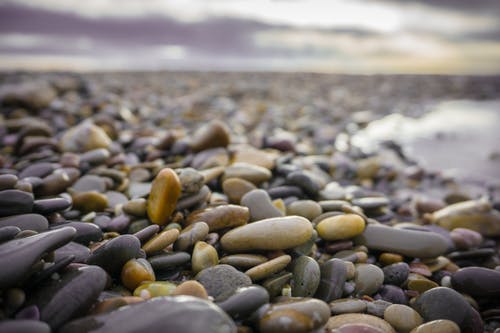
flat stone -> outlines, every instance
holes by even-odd
[[[170,216],[175,209],[176,205],[181,193],[181,183],[175,171],[169,168],[165,168],[158,173],[152,184],[151,191],[149,195],[147,207],[147,212],[151,221],[156,224],[163,225],[167,223]]]
[[[0,243],[2,243],[11,240],[15,238],[17,234],[21,232],[21,229],[15,226],[2,226],[4,227],[0,227]]]
[[[160,251],[164,249],[175,242],[179,235],[179,230],[175,229],[165,229],[165,230],[156,235],[146,242],[142,247],[142,248],[148,255],[153,254]]]
[[[249,221],[250,214],[248,208],[246,207],[235,205],[221,205],[219,206],[206,208],[192,212],[187,218],[186,225],[189,225],[198,222],[205,222],[208,226],[210,232],[227,228],[231,228],[243,225]]]
[[[370,249],[399,253],[406,256],[420,258],[430,258],[437,257],[445,253],[448,249],[448,245],[445,239],[437,233],[420,231],[405,229],[399,229],[381,225],[370,224],[366,226],[364,232],[354,239],[356,244],[364,245]]]
[[[101,241],[103,237],[103,233],[100,228],[96,225],[92,223],[70,221],[68,222],[59,223],[55,224],[51,224],[50,227],[52,230],[64,227],[72,227],[76,229],[76,234],[73,241],[84,245],[88,245],[92,242],[96,242]]]
[[[106,182],[104,178],[94,175],[85,175],[78,179],[72,186],[72,190],[78,192],[83,192],[94,191],[102,193],[106,192]]]
[[[0,192],[0,216],[9,216],[13,215],[31,213],[33,207],[34,199],[33,194],[18,190],[4,190]]]
[[[61,328],[60,333],[83,333],[88,332],[103,333],[161,332],[170,333],[182,332],[187,333],[211,332],[218,333],[236,333],[237,329],[235,324],[225,312],[212,302],[190,296],[178,296],[170,297],[157,297],[145,302],[134,304],[121,308],[120,311],[115,311],[105,314],[84,317],[71,322]]]
[[[240,162],[231,165],[224,170],[223,181],[233,178],[238,178],[243,179],[252,183],[255,185],[258,185],[270,179],[272,176],[271,172],[266,168],[251,164]]]
[[[252,285],[251,279],[248,276],[229,265],[220,264],[215,266],[204,269],[196,275],[195,279],[203,285],[207,291],[208,294],[214,298],[216,302],[222,301],[233,294],[238,288]]]
[[[292,277],[292,273],[284,271],[281,272],[265,280],[262,284],[262,285],[268,292],[271,298],[281,295],[283,288],[286,284],[288,284]]]
[[[256,221],[268,218],[279,217],[285,215],[280,211],[273,205],[270,197],[267,192],[261,189],[256,189],[247,193],[242,197],[240,202],[242,206],[248,207],[250,214],[250,221]]]
[[[312,234],[312,225],[307,219],[297,216],[287,216],[262,220],[233,229],[224,235],[221,239],[221,246],[226,250],[231,252],[253,250],[278,250],[291,248],[302,244],[309,240]]]
[[[223,264],[227,264],[238,268],[245,269],[251,268],[255,266],[259,265],[268,261],[268,258],[264,256],[255,254],[235,254],[226,256],[220,259],[219,263]]]
[[[366,302],[359,299],[347,298],[339,299],[333,301],[329,303],[330,309],[332,314],[335,315],[347,313],[364,313],[367,307]]]
[[[88,192],[77,192],[72,194],[73,202],[73,208],[78,210],[84,213],[93,212],[100,212],[105,210],[108,206],[108,198],[104,194],[94,191]]]
[[[379,296],[385,301],[390,302],[396,304],[407,304],[407,298],[405,292],[400,287],[393,285],[382,285],[379,289],[377,295],[375,295],[375,297]]]
[[[280,309],[268,313],[259,320],[258,328],[260,333],[303,333],[313,331],[313,322],[311,318],[304,314],[294,309]]]
[[[48,229],[48,220],[44,216],[37,214],[22,214],[18,215],[0,218],[0,227],[9,226],[13,226],[17,227],[22,230],[33,230],[39,232],[44,231]]]
[[[65,198],[51,198],[49,199],[45,199],[35,200],[33,206],[33,212],[41,214],[46,215],[57,212],[63,211],[71,207],[72,203],[71,201]]]
[[[0,323],[0,332],[7,333],[51,333],[51,329],[50,326],[43,322],[37,320],[18,319],[14,320],[2,320]]]
[[[454,289],[474,297],[491,297],[500,296],[500,271],[481,267],[465,267],[452,274],[451,278],[451,282]]]
[[[252,279],[252,281],[256,281],[261,280],[270,276],[271,275],[281,271],[291,262],[291,257],[288,255],[283,255],[270,260],[249,269],[244,273]]]
[[[320,205],[316,201],[310,200],[298,200],[293,202],[287,206],[287,215],[296,215],[304,217],[312,221],[317,217],[322,214],[322,209]]]
[[[46,253],[54,250],[71,241],[77,231],[74,228],[69,227],[56,230],[44,232],[23,238],[16,239],[0,244],[0,267],[3,267],[0,273],[0,289],[5,289],[16,285],[25,280],[33,265]]]

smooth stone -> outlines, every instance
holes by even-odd
[[[165,168],[160,171],[155,178],[152,184],[147,205],[147,212],[148,216],[153,223],[161,225],[166,224],[176,207],[177,201],[181,194],[182,187],[179,179],[175,171],[169,168]]]
[[[456,291],[452,289],[444,287],[438,287],[428,290],[419,296],[413,304],[412,307],[421,315],[425,322],[441,319],[450,320],[454,322],[463,330],[467,327],[470,320],[473,309],[463,296]]]
[[[192,253],[191,262],[192,270],[194,274],[196,274],[201,271],[207,268],[217,265],[219,261],[218,256],[217,250],[212,246],[202,241],[198,241],[195,245]]]
[[[142,298],[133,296],[123,296],[121,297],[115,297],[107,298],[97,303],[92,309],[91,314],[99,314],[108,313],[118,309],[123,306],[145,301]]]
[[[154,270],[163,270],[168,269],[186,264],[191,260],[191,255],[186,252],[175,252],[173,253],[167,253],[155,256],[149,257],[148,260],[151,264]]]
[[[147,203],[146,199],[142,198],[137,198],[131,200],[124,204],[122,208],[125,213],[136,217],[145,217],[147,213]]]
[[[160,229],[159,225],[154,224],[150,225],[149,226],[147,220],[143,220],[141,221],[145,221],[145,226],[139,230],[132,234],[139,239],[141,243],[145,243],[155,235],[157,234]],[[138,222],[140,221],[136,221],[136,223]]]
[[[129,235],[121,235],[112,239],[101,245],[91,253],[91,255],[87,261],[87,264],[100,266],[112,276],[118,276],[120,273],[124,264],[129,260],[138,257],[141,249],[139,240],[135,236]]]
[[[86,313],[106,286],[107,280],[107,275],[100,267],[94,266],[84,266],[77,268],[70,268],[63,273],[60,279],[55,280],[49,279],[46,284],[38,288],[28,301],[28,304],[36,305],[40,310],[40,319],[48,323],[52,329],[56,329],[71,319]]]
[[[203,240],[208,235],[209,231],[209,227],[207,223],[203,222],[195,222],[182,230],[174,244],[174,249],[177,251],[185,251],[191,248],[197,242]]]
[[[4,216],[8,216],[22,214],[31,213],[33,208],[34,200],[33,194],[18,190],[4,190],[0,192],[0,217]]]
[[[77,231],[73,228],[69,227],[56,230],[44,232],[23,238],[14,239],[0,244],[0,267],[4,267],[0,272],[0,289],[8,288],[16,285],[20,283],[26,278],[32,267],[45,253],[52,251],[71,241]]]
[[[202,151],[197,153],[193,158],[190,164],[190,166],[196,169],[200,172],[204,174],[205,179],[205,183],[207,183],[209,179],[214,179],[219,177],[224,171],[224,167],[229,164],[229,155],[227,149],[221,147],[219,148],[213,148]]]
[[[294,185],[299,187],[306,193],[313,198],[317,196],[319,191],[321,190],[321,186],[315,178],[311,172],[305,171],[293,171],[287,175],[286,180],[287,184]]]
[[[366,197],[362,198],[355,198],[351,200],[352,205],[358,206],[362,208],[364,210],[372,210],[381,208],[389,205],[389,199],[385,197]]]
[[[367,305],[364,301],[358,299],[346,298],[338,299],[333,301],[329,303],[330,309],[332,314],[335,315],[347,313],[362,313],[366,311]]]
[[[246,207],[235,205],[221,205],[219,206],[211,207],[194,211],[186,218],[186,225],[190,225],[197,222],[205,222],[209,228],[209,232],[215,231],[227,228],[232,228],[244,225],[249,221],[250,215],[249,209]]]
[[[74,242],[70,242],[54,251],[54,261],[56,262],[70,256],[74,256],[73,262],[78,263],[85,263],[90,256],[91,251],[88,247],[73,241]]]
[[[111,154],[110,154],[109,150],[102,148],[98,148],[86,152],[80,155],[80,161],[84,163],[88,163],[94,165],[98,165],[103,163],[109,158]]]
[[[103,240],[103,233],[99,227],[93,223],[81,222],[70,221],[70,222],[59,223],[55,224],[51,224],[50,229],[56,229],[64,227],[72,227],[76,229],[76,234],[73,241],[84,245],[88,245],[93,242],[97,242]]]
[[[270,170],[274,168],[275,164],[275,160],[278,155],[272,151],[268,151],[260,150],[256,149],[251,146],[245,146],[240,149],[236,150],[233,155],[232,158],[233,163],[243,162],[260,166]]]
[[[164,249],[175,242],[179,235],[179,230],[175,229],[165,229],[165,230],[156,235],[146,242],[142,247],[142,248],[148,255],[153,254],[160,251]]]
[[[150,192],[152,187],[152,183],[146,182],[131,182],[129,185],[127,192],[128,196],[132,199],[141,198],[148,196]]]
[[[231,178],[226,180],[222,183],[222,187],[223,191],[228,197],[231,203],[239,204],[243,196],[247,193],[257,188],[253,183],[246,180],[238,178]]]
[[[80,175],[80,171],[75,168],[60,168],[62,169],[57,169],[52,173],[44,178],[43,179],[41,184],[34,189],[35,194],[38,196],[50,196],[59,194],[65,191],[69,187],[78,179]]]
[[[333,333],[385,333],[383,330],[367,324],[362,324],[350,323],[352,324],[347,324],[340,327],[330,332]]]
[[[297,216],[287,216],[262,220],[236,228],[224,234],[220,241],[222,248],[231,252],[253,250],[279,250],[291,248],[302,244],[310,239],[313,230],[312,225],[307,219]]]
[[[258,326],[259,332],[264,333],[306,333],[313,330],[313,322],[311,318],[296,310],[292,309],[280,309],[268,313],[259,320]]]
[[[21,229],[15,226],[3,226],[5,227],[0,227],[0,243],[5,242],[11,240],[15,238],[17,234],[21,232]]]
[[[278,186],[270,188],[267,191],[271,198],[274,199],[291,197],[295,197],[300,198],[304,197],[304,194],[301,188],[297,186],[289,185],[281,185],[283,186]]]
[[[93,124],[92,122],[84,121],[78,125],[67,130],[60,139],[60,143],[61,149],[65,152],[70,152],[81,153],[100,148],[108,148],[112,142],[110,138],[102,128]]]
[[[264,182],[272,178],[272,173],[266,168],[251,164],[240,162],[229,165],[224,171],[223,178],[223,182],[229,179],[233,178],[237,178],[245,180],[252,183],[257,186]]]
[[[384,265],[389,265],[397,263],[403,262],[404,258],[402,255],[393,253],[385,252],[383,253],[381,253],[379,257],[379,262]]]
[[[201,206],[208,201],[212,194],[210,189],[208,186],[204,185],[197,193],[191,194],[180,198],[177,203],[177,210],[190,209]]]
[[[207,292],[203,286],[198,282],[193,280],[189,280],[184,282],[177,286],[173,292],[172,291],[172,296],[183,295],[185,295],[197,297],[203,299],[208,299],[208,295]]]
[[[261,189],[255,189],[245,194],[241,199],[240,204],[249,208],[250,214],[250,221],[256,221],[268,218],[279,217],[283,216],[282,212],[277,209],[272,203],[271,199],[267,192]]]
[[[486,201],[478,200],[471,200],[453,204],[432,213],[431,218],[432,222],[446,229],[451,230],[458,228],[466,228],[478,232],[484,236],[491,237],[500,236],[500,212],[491,208],[491,204]]]
[[[280,311],[284,310],[291,311],[289,310],[295,311],[311,319],[313,325],[312,329],[318,329],[324,326],[328,320],[330,316],[330,310],[328,304],[320,300],[313,298],[284,298],[284,300],[280,300],[276,303],[272,304],[269,308],[264,314],[264,316],[271,313]]]
[[[75,182],[72,186],[72,190],[76,192],[85,192],[94,191],[102,193],[106,192],[106,182],[104,178],[94,175],[84,175]]]
[[[308,256],[303,255],[299,257],[294,260],[291,266],[291,270],[293,275],[291,284],[292,290],[292,296],[297,297],[310,297],[314,295],[317,290],[320,283],[320,267],[316,260]]]
[[[219,264],[226,264],[242,269],[248,269],[264,263],[269,260],[265,256],[254,254],[235,254],[226,256],[220,259]]]
[[[347,277],[347,270],[346,265],[343,260],[334,258],[327,261],[321,265],[320,270],[321,273],[320,278],[320,282],[318,288],[316,292],[315,297],[322,300],[326,302],[330,302],[337,299],[341,297],[343,292],[343,287]]]
[[[128,199],[123,193],[115,191],[107,191],[105,194],[108,200],[108,208],[115,209],[117,205],[118,206],[123,206],[124,204],[128,202]]]
[[[216,304],[233,318],[237,320],[245,319],[258,309],[263,305],[269,302],[269,295],[266,289],[258,285],[250,285],[252,286],[238,288],[233,294],[223,301]]]
[[[0,332],[5,333],[51,333],[51,329],[50,326],[43,322],[37,320],[18,319],[14,320],[4,320],[0,321]]]
[[[198,193],[204,185],[204,175],[199,172],[195,169],[191,168],[185,168],[181,169],[177,169],[175,170],[179,178],[182,188],[182,194],[191,194]]]
[[[256,281],[261,280],[270,276],[271,275],[281,271],[291,262],[291,256],[287,255],[282,255],[251,268],[244,273],[249,276],[253,280],[251,281]]]
[[[229,265],[220,264],[215,266],[204,269],[196,275],[195,279],[203,285],[207,291],[208,294],[213,297],[216,302],[222,301],[234,293],[239,288],[248,286],[252,284],[251,280],[248,276]]]
[[[33,212],[36,213],[46,215],[56,212],[63,211],[71,207],[72,203],[68,199],[64,198],[52,198],[48,199],[35,200],[33,206]]]
[[[448,249],[448,245],[445,239],[437,233],[420,231],[405,229],[398,229],[382,225],[368,224],[361,235],[355,238],[355,244],[364,245],[370,249],[399,253],[406,256],[418,258],[430,258],[437,257],[445,253]]]
[[[190,143],[191,149],[196,152],[212,148],[225,147],[229,146],[230,140],[229,129],[222,121],[215,120],[197,129],[197,130],[193,135],[193,137]]]
[[[383,318],[384,313],[386,308],[393,304],[393,303],[382,300],[377,300],[370,302],[366,302],[366,310],[367,314],[375,315],[375,316]]]
[[[406,283],[406,287],[410,290],[419,291],[417,292],[422,293],[430,289],[438,287],[439,285],[435,282],[424,277],[424,276],[414,273],[410,273],[408,277],[408,279]]]
[[[43,215],[37,214],[23,214],[19,215],[11,216],[8,217],[0,218],[0,227],[9,226],[13,226],[17,227],[22,230],[33,230],[39,232],[44,231],[48,229],[48,221]]]
[[[399,304],[393,304],[386,309],[384,313],[384,319],[399,332],[403,333],[407,333],[423,323],[423,319],[415,310],[408,306]]]
[[[16,175],[10,174],[2,174],[4,175],[0,175],[0,191],[6,190],[9,189],[13,189],[18,181],[18,177]]]
[[[30,177],[36,177],[43,178],[47,176],[52,173],[55,169],[56,167],[54,163],[44,162],[36,162],[38,163],[31,164],[29,165],[20,172],[18,176],[19,179],[24,179]]]
[[[319,222],[316,228],[319,236],[323,239],[332,241],[335,240],[348,239],[360,235],[363,231],[365,227],[365,223],[362,217],[358,215],[352,214],[346,214],[344,215],[340,215],[329,217]]]
[[[356,286],[355,291],[359,296],[365,295],[369,296],[373,294],[381,287],[384,280],[384,275],[382,269],[374,265],[370,264],[355,264],[356,271],[355,276],[355,282]]]
[[[73,208],[78,210],[84,213],[93,212],[101,212],[105,210],[108,206],[108,198],[104,194],[94,191],[88,192],[81,192],[73,193],[72,197],[73,201]]]
[[[460,333],[461,331],[459,327],[455,322],[448,320],[433,320],[420,325],[411,331],[410,333]]]
[[[136,297],[141,297],[145,299],[148,299],[156,297],[165,296],[171,296],[174,292],[177,287],[175,283],[167,281],[158,281],[154,282],[146,282],[140,285],[134,290],[133,295]]]
[[[483,238],[481,234],[473,230],[468,229],[464,228],[455,228],[450,232],[450,236],[456,248],[460,250],[465,250],[473,248],[479,247],[483,241]]]
[[[153,270],[149,262],[142,258],[137,259],[131,259],[125,263],[122,269],[121,274],[121,280],[124,286],[130,290],[133,290],[142,283],[146,281],[155,281],[155,275]]]
[[[396,304],[407,304],[407,299],[404,291],[400,287],[393,285],[382,285],[378,291],[378,293],[375,297],[375,299],[378,294],[384,301],[387,301]]]
[[[292,273],[284,271],[281,272],[265,280],[262,284],[262,285],[268,292],[271,298],[281,295],[283,288],[286,284],[288,284],[292,277]]]
[[[169,333],[175,333],[179,332],[188,333],[210,332],[217,333],[237,333],[236,326],[229,316],[216,305],[209,301],[190,296],[171,296],[154,298],[148,301],[123,307],[119,311],[115,311],[105,314],[83,317],[67,324],[58,332],[63,333],[83,333],[87,332],[104,333],[160,332]]]
[[[332,330],[337,329],[347,324],[366,324],[372,326],[381,330],[385,333],[396,333],[393,327],[388,323],[382,319],[375,316],[370,315],[366,314],[359,314],[342,314],[330,317],[325,327],[326,330]]]
[[[451,282],[454,289],[474,297],[491,297],[500,296],[500,271],[481,267],[465,267],[467,268],[462,268],[451,275]]]
[[[386,266],[382,268],[384,275],[384,283],[393,285],[400,286],[406,281],[410,272],[410,269],[408,264],[404,262],[399,262],[401,263],[396,263]]]
[[[304,217],[312,221],[317,217],[322,214],[322,209],[320,205],[316,202],[311,200],[298,200],[293,202],[287,206],[287,215],[296,215]]]

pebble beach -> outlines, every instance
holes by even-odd
[[[362,76],[295,73],[140,72],[132,73],[44,73],[12,72],[0,74],[0,332],[80,332],[349,333],[500,333],[500,151],[496,143],[472,148],[484,153],[488,174],[473,168],[466,177],[455,177],[444,170],[423,164],[421,157],[398,140],[404,130],[366,150],[353,140],[375,122],[393,114],[419,120],[445,101],[492,101],[500,99],[500,76],[366,75]],[[451,155],[468,154],[455,145],[451,135]],[[442,143],[443,135],[436,135],[432,139]]]

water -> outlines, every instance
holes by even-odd
[[[351,143],[367,152],[372,151],[383,141],[392,140],[400,144],[407,155],[424,167],[430,170],[441,171],[451,176],[464,179],[481,180],[500,184],[500,100],[486,101],[459,100],[442,102],[435,107],[432,111],[420,118],[412,118],[403,116],[399,114],[392,114],[371,123],[352,137]]]

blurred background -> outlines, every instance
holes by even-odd
[[[500,1],[496,0],[379,0],[132,0],[1,0],[0,5],[0,69],[69,70],[83,71],[104,70],[187,70],[304,71],[367,74],[382,73],[494,74],[500,72]]]

